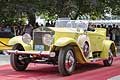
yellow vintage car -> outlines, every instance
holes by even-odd
[[[93,30],[87,30],[89,22],[85,22],[78,20],[57,20],[56,23],[55,27],[42,27],[38,28],[33,31],[33,35],[31,37],[30,35],[26,33],[22,36],[17,36],[11,39],[10,38],[9,45],[14,45],[13,48],[13,50],[9,50],[7,51],[10,55],[11,66],[12,66],[14,70],[18,71],[22,71],[26,69],[29,63],[38,63],[51,64],[58,65],[58,69],[60,73],[61,74],[65,76],[72,74],[75,69],[77,63],[84,64],[90,62],[101,60],[103,60],[103,64],[106,66],[111,66],[113,62],[113,57],[116,56],[116,48],[114,42],[110,40],[106,39],[106,29],[100,28],[96,28]]]
[[[7,45],[9,40],[13,37],[14,37],[13,33],[10,32],[0,31],[0,52],[3,53],[4,53],[4,50],[8,50],[13,48],[12,47],[11,45]]]

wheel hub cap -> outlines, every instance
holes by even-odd
[[[67,71],[71,71],[74,65],[75,60],[73,54],[72,50],[69,50],[66,55],[65,62],[65,67]]]

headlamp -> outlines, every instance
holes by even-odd
[[[22,36],[22,41],[27,44],[29,44],[31,42],[31,38],[30,34],[26,33]]]
[[[42,43],[43,41],[44,45],[46,45],[50,46],[51,45],[53,40],[53,36],[50,34],[44,34],[42,38]]]

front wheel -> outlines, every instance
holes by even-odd
[[[65,76],[72,74],[73,70],[74,71],[76,64],[76,62],[73,48],[68,46],[67,47],[61,48],[59,53],[58,60],[58,67],[60,74],[64,75]]]
[[[111,49],[109,49],[108,55],[109,55],[108,59],[104,60],[103,62],[105,66],[111,66],[113,62],[113,54]]]
[[[17,71],[24,71],[27,67],[29,63],[29,55],[21,54],[10,54],[10,62],[13,69]],[[17,50],[24,51],[24,48],[19,44],[17,44],[13,46],[13,50]]]

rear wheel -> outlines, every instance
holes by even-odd
[[[89,45],[86,41],[83,46],[83,52],[85,57],[87,58],[89,54]]]
[[[109,49],[108,55],[109,55],[108,59],[104,60],[103,62],[105,66],[111,66],[113,62],[113,54],[111,49]]]
[[[64,75],[65,76],[72,74],[73,70],[74,71],[76,64],[76,62],[73,48],[68,46],[66,47],[65,47],[61,49],[60,48],[60,52],[58,58],[58,67],[60,74]]]
[[[10,54],[10,62],[13,69],[17,71],[22,71],[26,69],[29,63],[29,55],[21,54]],[[13,50],[25,51],[24,50],[24,49],[21,44],[17,44],[13,46]]]

